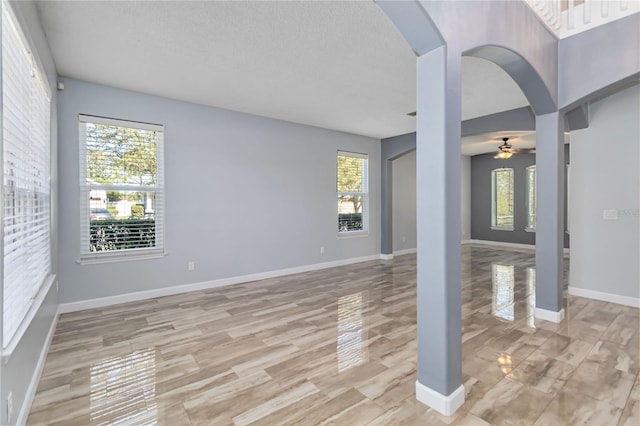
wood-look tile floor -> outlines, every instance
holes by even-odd
[[[27,424],[31,425],[222,425],[229,424],[444,425],[575,425],[639,425],[638,378],[638,309],[576,297],[567,296],[567,317],[560,325],[533,319],[535,271],[533,253],[464,245],[463,250],[463,374],[466,404],[452,417],[444,417],[416,401],[416,274],[415,255],[400,256],[389,263],[376,261],[250,283],[61,315]]]

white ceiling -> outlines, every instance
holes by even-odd
[[[40,1],[38,5],[41,20],[60,75],[101,84],[212,106],[378,138],[390,137],[415,131],[415,118],[405,115],[415,110],[415,55],[388,19],[372,1],[346,2],[312,2],[308,1],[264,2],[229,1],[225,2],[141,1]],[[525,106],[528,102],[516,84],[499,67],[485,60],[465,57],[462,62],[462,116],[466,119]]]

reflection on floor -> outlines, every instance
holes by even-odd
[[[534,319],[535,275],[533,253],[503,250],[479,246],[463,246],[463,376],[467,402],[453,417],[443,417],[415,400],[416,360],[415,255],[400,256],[390,263],[376,261],[222,288],[61,315],[27,424],[114,425],[164,424],[169,425],[321,424],[522,425],[639,425],[638,380],[638,309],[568,296],[565,319],[560,325]]]

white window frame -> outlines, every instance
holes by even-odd
[[[343,151],[338,151],[336,157],[336,200],[337,204],[336,213],[336,224],[339,224],[339,197],[347,195],[362,196],[362,230],[346,231],[342,231],[338,230],[337,234],[338,238],[368,236],[369,234],[369,177],[368,154]],[[362,171],[362,187],[360,192],[350,192],[338,191],[338,172],[337,163],[339,155],[340,156],[356,158],[364,160]]]
[[[533,177],[534,181],[533,186],[533,201],[533,208],[536,213],[537,211],[537,179],[536,164],[526,167],[526,192],[527,196],[526,200],[527,218],[527,225],[524,231],[531,232],[536,232],[536,222],[537,214],[534,213],[533,219],[531,213],[531,196],[530,192],[532,191],[531,176],[531,171],[533,171]]]
[[[2,151],[3,203],[1,223],[3,228],[2,254],[3,264],[2,298],[3,302],[2,350],[4,359],[8,359],[23,336],[56,278],[52,273],[51,250],[52,209],[51,192],[51,92],[45,73],[9,3],[3,0],[1,6],[2,12]],[[8,200],[14,200],[12,212],[23,211],[15,216],[9,216]],[[23,194],[19,195],[22,204],[16,202],[16,189]],[[8,194],[13,194],[14,198],[7,199]],[[8,90],[12,86],[18,90]]]
[[[566,218],[566,228],[565,233],[570,234],[571,212],[570,207],[571,209],[570,196],[570,172],[571,168],[569,163],[566,166],[566,181],[567,183],[566,188],[566,192],[565,196],[567,205]]]
[[[506,171],[510,171],[512,180],[512,192],[511,196],[512,198],[511,203],[513,207],[513,197],[515,197],[514,190],[514,183],[515,179],[514,174],[514,168],[498,168],[491,171],[491,230],[514,231],[514,226],[501,226],[497,225],[497,198],[496,189],[497,177],[497,173]],[[515,211],[513,211],[512,214],[513,223],[515,224]]]
[[[79,157],[80,173],[80,257],[77,263],[88,264],[148,259],[161,257],[165,255],[164,242],[165,211],[164,206],[164,129],[163,125],[79,114],[78,121],[80,153]],[[104,185],[87,183],[86,133],[85,128],[86,123],[100,124],[119,127],[149,130],[157,133],[156,161],[157,169],[156,185]],[[117,250],[100,252],[90,252],[90,205],[87,201],[92,190],[155,192],[155,247]]]

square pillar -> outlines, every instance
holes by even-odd
[[[461,198],[461,143],[460,54],[448,59],[446,46],[441,46],[424,54],[417,59],[417,138],[416,146],[417,186],[417,302],[418,380],[416,384],[416,398],[445,415],[452,415],[464,402],[461,366],[461,240],[460,236]]]
[[[555,112],[536,116],[536,197],[536,304],[535,317],[554,322],[561,322],[565,314],[563,307],[563,254],[564,220],[564,182],[565,172],[564,149],[564,121],[561,113]]]

